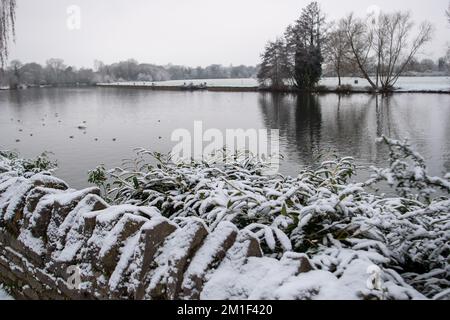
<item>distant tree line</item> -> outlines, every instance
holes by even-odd
[[[258,75],[260,85],[282,90],[288,87],[295,87],[301,90],[309,90],[315,87],[323,74],[337,76],[341,86],[341,77],[350,75],[363,77],[367,80],[374,91],[388,91],[393,89],[396,82],[401,75],[415,75],[419,73],[435,73],[449,74],[450,58],[450,53],[435,62],[429,59],[425,59],[419,62],[416,57],[424,45],[431,41],[433,33],[433,26],[426,20],[416,27],[409,13],[400,11],[391,13],[375,12],[363,18],[357,17],[352,13],[337,21],[329,22],[321,8],[317,2],[313,2],[303,9],[298,20],[288,26],[283,36],[273,41],[268,42],[262,56],[262,60]]]
[[[28,63],[24,64],[17,60],[12,60],[8,67],[0,70],[0,84],[3,86],[9,86],[15,88],[21,85],[34,86],[41,86],[46,85],[57,86],[90,85],[101,82],[140,81],[156,81],[198,79],[248,78],[256,77],[257,67],[253,66],[224,66],[216,64],[205,67],[198,67],[194,68],[169,64],[165,66],[160,66],[152,64],[139,63],[132,59],[108,65],[98,61],[94,61],[94,69],[82,68],[78,69],[74,67],[66,65],[62,59],[49,59],[44,66],[36,63]]]
[[[64,85],[87,84],[91,84],[95,83],[96,77],[96,73],[91,69],[84,69],[86,68],[77,69],[73,67],[65,65],[63,59],[49,59],[44,67],[37,63],[28,63],[24,64],[17,60],[13,60],[6,69],[0,69],[0,84],[3,86],[9,86],[12,88],[16,88],[21,85],[35,86],[50,85]]]
[[[157,81],[203,79],[252,78],[261,73],[268,65],[248,66],[233,66],[225,67],[221,65],[212,65],[204,68],[200,67],[195,68],[173,65],[160,66],[151,64],[140,64],[134,60],[129,60],[108,65],[95,60],[95,69],[66,66],[62,59],[49,59],[44,66],[36,63],[28,63],[24,64],[17,60],[13,60],[5,69],[0,68],[0,85],[15,88],[21,85],[34,86],[59,86],[92,85],[103,82],[140,81]],[[290,78],[293,66],[289,64],[285,47],[280,39],[269,44],[265,54],[272,56],[274,65],[278,65],[278,69],[274,69],[272,87],[277,88],[284,88],[287,84],[286,79]],[[407,76],[424,75],[450,75],[450,49],[447,57],[440,58],[436,61],[426,58],[419,61],[415,57],[405,66],[403,74]],[[325,64],[323,74],[329,77],[344,76],[360,76],[358,69],[338,59],[332,59],[333,64]],[[339,47],[335,47],[337,56],[339,53]],[[309,66],[303,62],[302,66]],[[291,84],[297,79],[292,79]],[[280,51],[275,54],[276,49]],[[336,70],[340,70],[339,74]]]
[[[95,61],[95,68],[101,81],[105,82],[112,81],[158,81],[175,80],[198,79],[212,79],[235,78],[250,78],[256,76],[256,66],[223,66],[218,64],[214,64],[206,67],[195,67],[195,68],[171,64],[162,66],[151,64],[138,63],[136,60],[131,59],[122,62],[106,65],[99,61]]]

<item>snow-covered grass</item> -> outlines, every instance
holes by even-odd
[[[418,77],[400,77],[398,81],[395,85],[396,91],[400,92],[407,91],[450,91],[450,77],[439,76],[435,76],[425,77],[420,76]],[[370,87],[369,83],[366,79],[362,78],[343,77],[341,80],[343,85],[350,85],[353,89],[358,90],[364,89]],[[336,77],[327,77],[320,80],[319,85],[324,86],[330,89],[335,88],[339,85]],[[354,83],[356,79],[357,83]]]
[[[199,85],[206,82],[208,87],[241,87],[246,88],[259,86],[257,79],[202,79],[198,80],[176,80],[156,82],[144,82],[140,81],[130,82],[122,82],[99,84],[100,85],[140,86],[181,86],[192,83],[195,85]],[[400,77],[396,85],[397,91],[450,91],[450,77],[439,76],[421,77]],[[358,90],[364,89],[371,86],[366,79],[355,77],[343,77],[341,79],[342,85],[350,85],[353,89]],[[334,77],[324,77],[319,81],[319,86],[324,86],[329,89],[334,89],[338,87],[338,78]]]
[[[10,171],[16,171],[20,175],[25,175],[28,177],[38,173],[46,172],[50,173],[55,170],[57,166],[57,162],[50,159],[50,153],[44,152],[39,156],[33,159],[26,159],[20,158],[18,153],[10,151],[4,151],[0,150],[0,169],[2,169],[2,165],[6,165],[6,163],[1,159],[7,159],[7,168]]]
[[[207,87],[241,87],[246,88],[253,87],[257,87],[258,83],[257,79],[251,78],[245,78],[241,79],[203,79],[181,80],[155,81],[157,82],[140,81],[124,82],[104,83],[100,83],[96,85],[103,86],[113,85],[120,86],[152,86],[175,87],[192,84],[195,85],[201,85],[207,83]]]
[[[188,217],[200,217],[212,231],[223,221],[228,221],[255,234],[260,240],[263,250],[267,257],[279,258],[286,252],[293,251],[310,256],[318,269],[332,272],[341,277],[355,256],[363,256],[365,260],[390,270],[396,270],[401,276],[400,282],[409,284],[429,298],[437,296],[450,286],[450,268],[448,262],[450,250],[450,174],[443,178],[429,176],[423,158],[413,150],[407,141],[400,142],[383,137],[379,142],[387,144],[392,154],[389,168],[372,168],[373,174],[369,181],[357,183],[350,181],[356,170],[352,158],[335,159],[323,163],[315,168],[305,168],[295,178],[281,175],[271,176],[262,175],[264,165],[251,158],[239,159],[224,164],[200,162],[176,165],[162,155],[139,150],[137,159],[128,163],[124,168],[117,168],[105,173],[101,167],[91,173],[91,182],[96,182],[106,190],[105,197],[114,204],[128,204],[157,207],[163,215],[175,221]],[[379,195],[375,190],[379,182],[389,183],[397,197]],[[152,166],[146,156],[152,156],[157,164]]]

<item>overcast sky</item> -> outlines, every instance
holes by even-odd
[[[259,62],[259,55],[267,40],[273,39],[282,34],[286,26],[298,17],[302,8],[310,2],[306,0],[48,0],[18,0],[16,44],[11,47],[10,58],[28,62],[35,61],[43,64],[50,57],[63,58],[68,65],[92,67],[95,58],[110,63],[130,58],[134,58],[142,62],[161,64],[173,63],[194,66],[203,66],[215,63],[236,65],[241,64],[254,65]],[[323,0],[319,2],[330,20],[337,19],[352,11],[360,15],[365,14],[370,7],[377,6],[383,11],[400,10],[410,10],[415,20],[420,21],[428,18],[435,26],[436,31],[433,43],[426,48],[424,53],[434,58],[444,55],[450,39],[450,28],[444,13],[450,0]],[[66,25],[70,16],[66,10],[72,5],[78,6],[81,11],[81,28],[72,30]],[[72,23],[77,20],[69,19]]]

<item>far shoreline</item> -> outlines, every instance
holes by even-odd
[[[182,86],[160,86],[138,85],[127,84],[96,84],[95,87],[106,88],[135,89],[139,89],[159,91],[186,91],[190,92],[195,91],[226,92],[254,92],[269,93],[292,94],[301,94],[305,93],[320,94],[339,94],[343,95],[352,94],[389,94],[404,93],[427,94],[450,94],[450,88],[447,90],[405,90],[399,89],[386,92],[376,91],[369,89],[347,89],[333,88],[319,87],[313,90],[308,90],[308,91],[290,88],[282,89],[277,89],[253,87],[216,86],[208,87],[200,89],[196,88],[189,88]]]

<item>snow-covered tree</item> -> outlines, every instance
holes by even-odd
[[[327,37],[324,48],[324,55],[328,65],[332,68],[338,78],[338,85],[341,86],[341,78],[344,73],[349,70],[351,65],[349,57],[350,55],[349,45],[343,27],[343,21],[339,21],[329,33]]]

